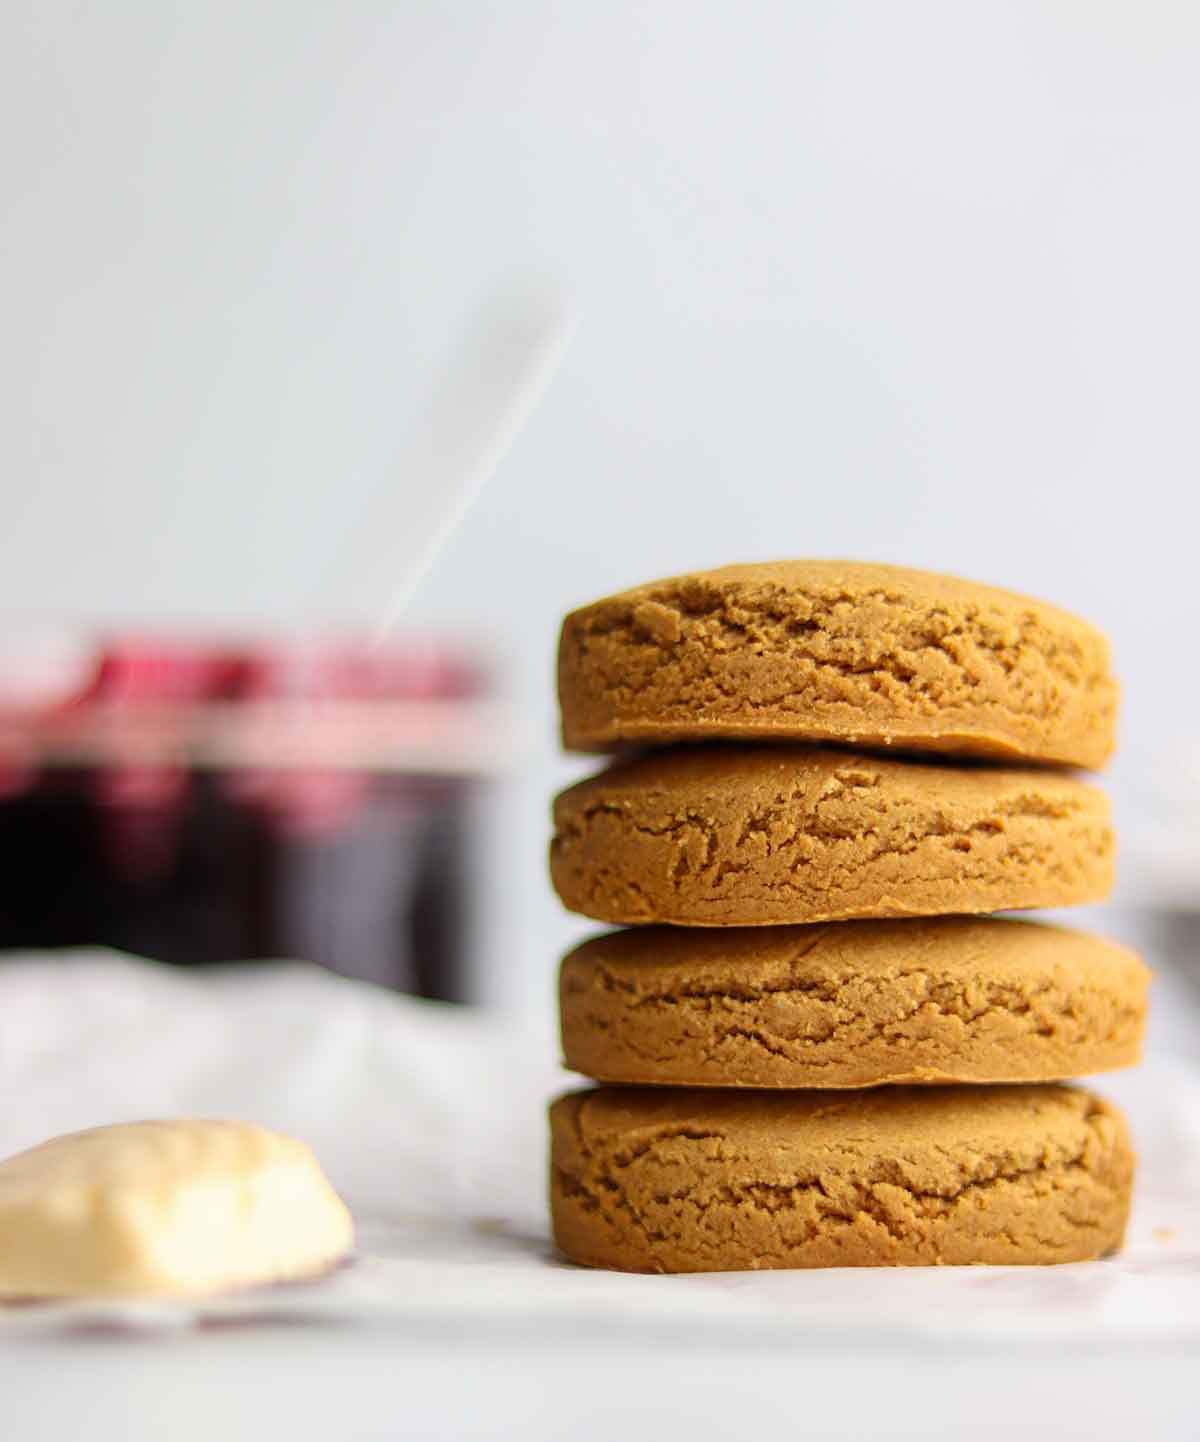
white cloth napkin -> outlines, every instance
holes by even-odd
[[[157,1117],[190,1116],[249,1119],[300,1137],[313,1147],[335,1185],[363,1215],[507,1216],[531,1226],[542,1219],[546,1100],[571,1082],[558,1065],[557,1040],[500,1023],[482,1012],[408,998],[301,963],[271,963],[214,969],[180,970],[107,951],[73,951],[0,960],[0,1157],[59,1133],[111,1122]]]

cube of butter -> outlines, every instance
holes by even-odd
[[[353,1226],[349,1211],[325,1177],[311,1150],[303,1143],[247,1122],[165,1119],[107,1126],[58,1137],[0,1163],[0,1293],[11,1296],[200,1295],[231,1287],[309,1276],[323,1271],[353,1247]]]

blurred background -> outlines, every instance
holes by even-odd
[[[742,1435],[801,1424],[813,1435],[1193,1437],[1200,941],[1200,636],[1197,361],[1200,326],[1200,6],[1184,0],[198,0],[4,0],[0,7],[0,446],[0,952],[0,1156],[75,1127],[146,1115],[246,1115],[308,1139],[362,1222],[416,1215],[415,1262],[391,1259],[393,1325],[185,1330],[130,1348],[110,1334],[0,1350],[11,1435],[225,1437],[384,1436]],[[1125,693],[1119,753],[1108,774],[1123,854],[1114,902],[1069,920],[1135,941],[1156,970],[1148,1066],[1102,1083],[1129,1108],[1143,1161],[1133,1246],[1089,1277],[867,1276],[733,1282],[718,1332],[687,1331],[686,1292],[664,1289],[658,1324],[614,1279],[546,1265],[544,1099],[565,1085],[552,1036],[556,962],[588,925],[561,912],[545,875],[551,793],[596,763],[558,755],[552,667],[562,613],[632,583],[725,562],[808,556],[865,558],[957,573],[1057,602],[1109,631]],[[194,963],[287,955],[468,1007],[428,1007],[304,967],[207,969]],[[58,946],[97,941],[193,965],[166,969]],[[739,1322],[738,1296],[766,1297],[763,1329]],[[824,1296],[857,1298],[838,1333]],[[537,1310],[540,1284],[563,1288],[559,1309]]]
[[[8,711],[30,719],[29,687],[49,687],[79,723],[97,701],[142,695],[173,706],[290,698],[407,703],[404,755],[378,755],[379,729],[352,733],[353,766],[376,777],[371,824],[394,838],[415,826],[454,976],[431,988],[521,1015],[549,1017],[556,956],[584,928],[561,914],[544,877],[548,798],[584,765],[556,757],[552,679],[557,623],[567,608],[642,579],[729,561],[815,555],[864,557],[956,572],[1054,600],[1109,630],[1126,690],[1121,750],[1109,776],[1125,850],[1111,930],[1164,925],[1189,949],[1200,789],[1197,537],[1196,333],[1200,332],[1200,195],[1195,184],[1200,10],[1182,3],[755,3],[368,3],[7,0],[0,14],[1,468],[8,512],[0,585]],[[493,306],[523,294],[552,296],[574,329],[560,371],[404,611],[386,660],[362,658],[430,475],[409,463],[433,394]],[[43,785],[41,816],[100,804],[108,855],[137,856],[138,808],[180,795],[105,722],[100,740],[57,737],[71,780],[46,793],[39,736],[16,727],[7,758],[10,856],[24,851],[31,789]],[[305,760],[316,781],[274,809],[302,813],[298,831],[237,834],[308,896],[363,843],[328,753]],[[280,923],[260,943],[319,958],[329,939]],[[261,780],[261,752],[237,756],[234,811]],[[380,947],[413,945],[410,920],[380,918]],[[315,806],[335,835],[304,850]],[[212,923],[215,949],[256,945]],[[457,726],[451,759],[434,742]]]

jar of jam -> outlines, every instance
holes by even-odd
[[[163,961],[191,965],[254,958],[297,957],[410,993],[447,1000],[470,1000],[466,948],[478,860],[473,847],[476,792],[506,761],[511,734],[478,660],[434,642],[413,641],[377,650],[345,643],[204,642],[142,638],[106,644],[55,676],[24,685],[10,646],[7,681],[0,681],[0,949],[104,944]]]

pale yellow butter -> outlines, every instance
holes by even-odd
[[[304,1277],[322,1271],[352,1249],[352,1218],[306,1144],[252,1124],[232,1121],[170,1120],[114,1125],[58,1137],[0,1163],[0,1293],[11,1296],[196,1295],[249,1284]]]

